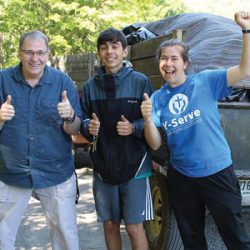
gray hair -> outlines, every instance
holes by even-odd
[[[49,50],[49,44],[48,46],[49,41],[48,37],[42,32],[37,30],[32,30],[34,31],[27,32],[23,34],[20,38],[19,43],[19,51],[21,50],[25,40],[27,37],[33,39],[42,39],[46,42],[45,43],[47,50]]]

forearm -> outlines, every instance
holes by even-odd
[[[242,30],[242,49],[240,62],[237,66],[229,68],[227,74],[228,85],[230,86],[236,83],[238,83],[242,80],[250,76],[250,13],[242,11],[243,12],[239,12],[235,13],[235,20],[241,28]]]
[[[144,123],[144,130],[145,138],[149,146],[154,150],[156,150],[161,146],[162,142],[161,136],[159,131],[155,125],[153,121],[154,120],[150,120],[150,121]]]
[[[231,86],[250,76],[250,33],[245,33],[247,34],[243,34],[243,41],[242,52],[240,62],[240,64],[236,66],[232,67],[228,69],[227,77],[228,81],[228,86]]]
[[[239,67],[242,72],[242,74],[249,78],[250,74],[250,26],[247,30],[249,33],[243,33],[243,42],[242,53]]]

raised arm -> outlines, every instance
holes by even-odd
[[[227,74],[228,86],[231,86],[250,76],[250,12],[245,11],[235,12],[235,21],[242,29],[243,41],[242,48],[242,52],[240,62],[240,64],[236,66],[229,68]]]

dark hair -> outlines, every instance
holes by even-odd
[[[168,47],[178,46],[182,48],[181,55],[183,59],[184,62],[189,62],[188,51],[189,53],[189,46],[180,40],[176,39],[172,39],[165,41],[161,43],[157,51],[157,58],[159,61],[162,51],[162,49]]]
[[[126,38],[123,32],[117,29],[113,28],[109,28],[101,32],[97,40],[97,49],[99,50],[101,45],[105,44],[107,42],[121,42],[123,48],[124,50],[127,46],[127,43]]]
[[[47,50],[49,50],[49,44],[48,46],[49,41],[48,37],[42,32],[37,30],[34,30],[23,34],[20,38],[19,43],[19,51],[21,50],[23,45],[26,38],[28,37],[32,39],[42,39],[46,42],[45,43]]]

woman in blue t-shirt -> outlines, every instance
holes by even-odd
[[[243,35],[243,44],[241,60],[239,65],[228,69],[212,70],[207,70],[194,74],[186,75],[185,71],[188,63],[188,46],[179,40],[171,40],[163,42],[159,49],[159,69],[166,83],[162,88],[153,93],[150,99],[145,93],[145,100],[141,106],[145,127],[145,136],[151,148],[158,149],[161,144],[161,137],[157,128],[161,127],[165,133],[170,153],[170,166],[167,177],[170,186],[171,200],[185,249],[199,250],[208,249],[204,232],[205,218],[205,208],[208,208],[228,249],[239,250],[250,249],[250,239],[245,231],[241,215],[241,195],[239,185],[232,164],[231,153],[220,124],[220,117],[217,105],[218,100],[230,95],[232,85],[240,81],[250,75],[250,12],[241,11],[235,14],[235,20],[242,29]]]

